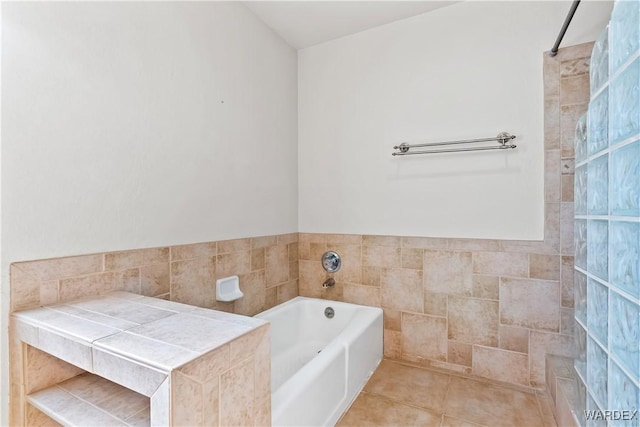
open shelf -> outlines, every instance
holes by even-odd
[[[150,399],[147,397],[93,374],[85,373],[53,386],[33,393],[27,396],[27,401],[32,405],[54,420],[66,426],[108,425],[113,426],[150,426]]]

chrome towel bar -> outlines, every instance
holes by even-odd
[[[393,156],[398,156],[420,154],[427,154],[453,152],[478,151],[482,151],[500,149],[511,149],[516,148],[516,144],[509,144],[507,143],[517,137],[506,132],[501,132],[496,137],[442,142],[415,144],[402,143],[393,147],[397,151],[392,153]],[[489,142],[491,141],[497,141],[498,145],[491,146],[471,147],[466,146],[457,148],[422,151],[409,151],[414,148],[425,147],[443,146],[463,144],[472,144],[482,142]]]

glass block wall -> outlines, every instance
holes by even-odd
[[[640,410],[640,0],[617,0],[609,24],[595,43],[590,63],[590,110],[578,122],[575,135],[576,168],[575,173],[575,307],[577,354],[575,365],[577,376],[577,391],[576,413],[582,426],[601,425],[640,426],[640,416],[622,412]]]

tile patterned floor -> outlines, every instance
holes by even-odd
[[[550,399],[546,394],[522,387],[500,384],[487,380],[413,366],[390,360],[383,360],[351,407],[338,423],[339,427],[352,426],[508,426],[534,426],[555,427],[556,424],[549,405]]]

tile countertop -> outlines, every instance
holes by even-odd
[[[173,370],[268,323],[262,320],[124,292],[115,292],[102,296],[12,313],[15,333],[20,340],[90,372],[96,373],[148,396],[154,392],[155,386],[150,384],[133,386],[125,379],[118,380],[122,373],[123,363],[130,369],[145,369],[160,381]],[[100,361],[115,360],[110,369]],[[106,371],[111,371],[116,378],[111,379]]]

